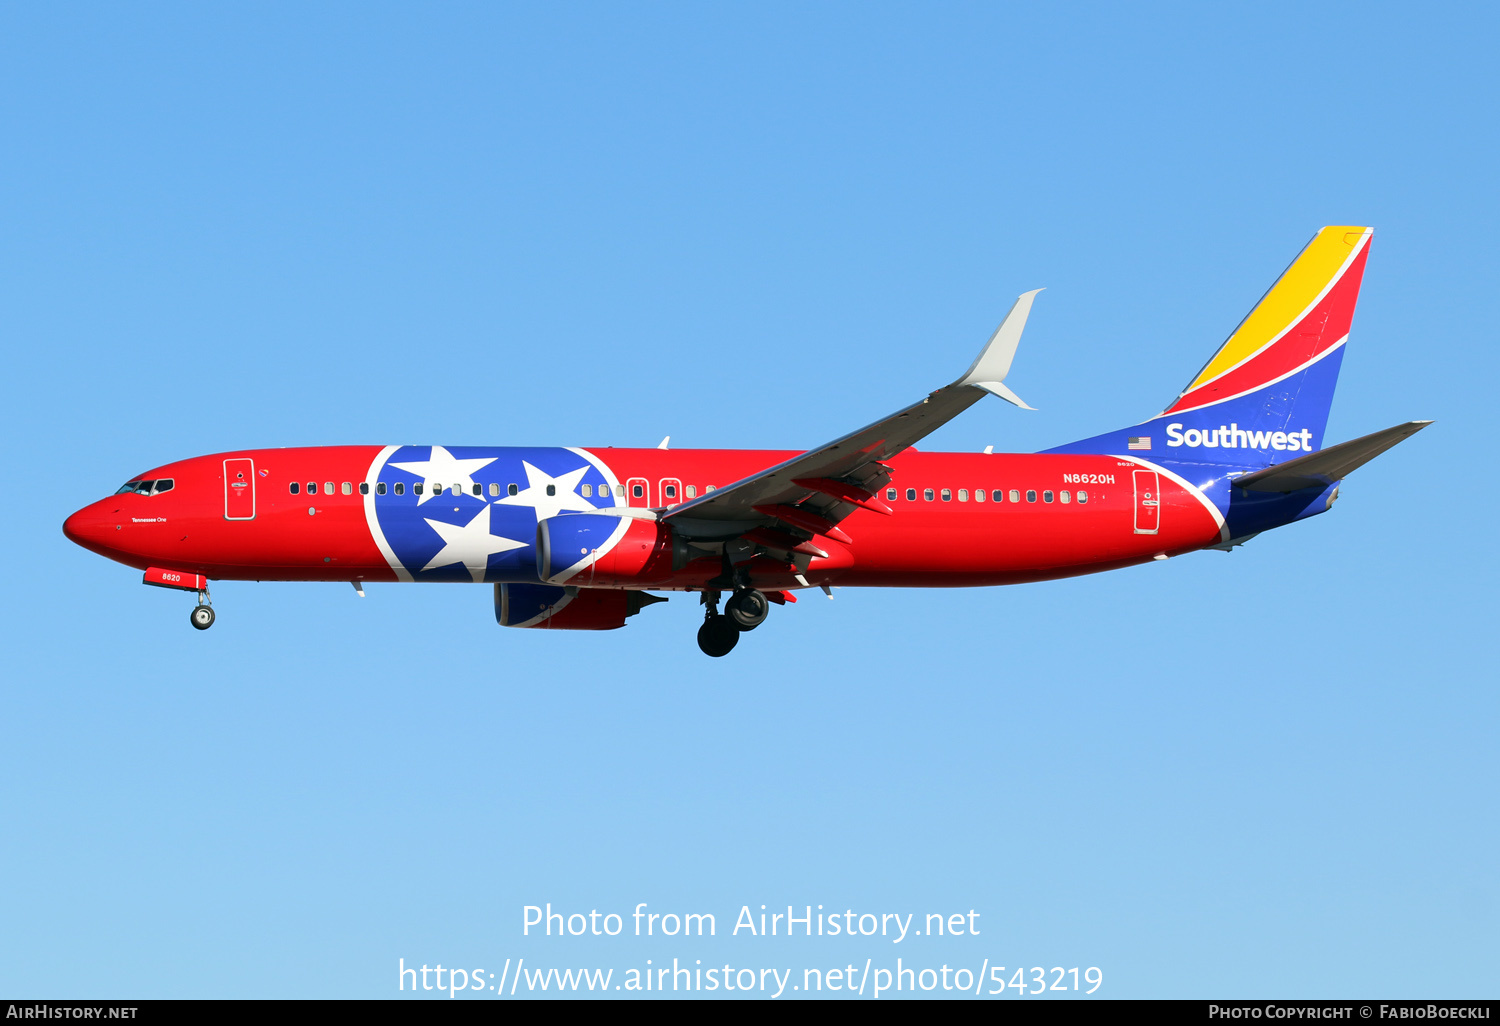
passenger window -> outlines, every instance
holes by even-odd
[[[488,492],[491,497],[498,497],[500,493],[499,484],[494,482],[491,482],[488,487]]]
[[[886,501],[895,501],[897,498],[897,489],[893,488],[888,488],[886,492]]]
[[[917,497],[916,489],[912,488],[908,488],[906,491],[906,497],[907,501],[915,501]]]
[[[385,495],[387,492],[387,486],[385,482],[378,482],[376,485],[376,493],[379,495]]]
[[[1009,501],[1012,503],[1019,503],[1021,499],[1019,490],[1013,489],[1009,491]]]
[[[294,481],[289,483],[289,489],[291,494],[295,495],[300,493],[301,489],[299,482]]]
[[[640,485],[632,485],[632,495],[636,498],[642,498],[644,495],[644,486]]]
[[[370,486],[368,482],[361,482],[359,486],[360,495],[366,495],[370,494]]]
[[[556,494],[556,488],[555,484],[548,484],[545,489],[546,495],[553,498]]]
[[[331,495],[335,494],[335,489],[333,481],[324,482],[324,494]]]
[[[976,489],[974,493],[974,498],[976,502],[983,502],[987,500],[986,491],[983,489]]]
[[[924,501],[932,501],[935,496],[934,489],[928,488],[924,490]]]
[[[400,481],[394,483],[394,495],[400,496],[404,494],[404,482],[398,482]]]
[[[1054,493],[1050,490],[1043,490],[1043,501],[1046,503],[1052,503],[1054,500]]]
[[[1027,490],[1026,495],[1026,501],[1029,503],[1034,503],[1037,499],[1037,494],[1035,490]]]
[[[967,489],[960,489],[958,492],[958,501],[963,502],[967,502],[969,498],[969,494]]]
[[[1071,502],[1071,494],[1069,490],[1064,490],[1059,493],[1060,503],[1067,504]]]
[[[516,496],[519,490],[518,485],[514,483],[510,483],[507,487],[507,494],[512,497]]]
[[[353,491],[351,482],[346,481],[341,484],[341,491],[343,495],[351,495]]]
[[[1088,493],[1082,489],[1077,492],[1077,501],[1081,504],[1088,502]]]
[[[592,485],[588,483],[583,483],[580,490],[582,496],[587,498],[592,496]]]
[[[941,490],[941,498],[943,502],[951,501],[952,497],[952,490],[946,488]]]
[[[173,479],[162,479],[155,482],[152,494],[160,494],[172,490],[175,483]]]
[[[705,486],[705,494],[712,492],[716,490],[717,486],[711,485]]]
[[[424,484],[421,482],[415,482],[413,485],[413,495],[422,495],[424,491]]]
[[[482,486],[479,482],[472,485],[472,494],[477,497],[482,496]]]
[[[685,488],[685,492],[686,498],[691,499],[696,497],[697,489],[695,485],[687,485]]]
[[[676,486],[670,484],[665,486],[665,494],[666,498],[671,499],[676,498]]]
[[[318,487],[316,482],[307,482],[307,494],[314,495],[318,493]]]

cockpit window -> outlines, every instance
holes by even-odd
[[[171,490],[175,483],[174,479],[161,479],[159,480],[138,480],[128,482],[120,487],[115,494],[117,495],[134,493],[149,496],[153,494],[159,494]]]

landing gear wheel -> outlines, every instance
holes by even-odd
[[[215,614],[211,606],[199,605],[194,608],[190,615],[190,621],[193,627],[199,630],[205,630],[212,626],[215,621]]]
[[[721,657],[728,654],[735,646],[739,639],[740,631],[727,617],[715,615],[707,619],[698,631],[697,639],[701,650],[710,657]]]
[[[725,605],[725,614],[740,631],[752,630],[766,620],[769,610],[769,601],[761,592],[751,589],[744,589],[736,592]]]

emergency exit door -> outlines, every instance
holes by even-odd
[[[253,459],[228,459],[223,462],[225,493],[225,520],[249,520],[254,518],[256,505],[255,492],[255,477]]]
[[[1160,516],[1159,474],[1153,471],[1137,470],[1133,472],[1135,500],[1134,533],[1154,535],[1158,533]]]

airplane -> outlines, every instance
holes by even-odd
[[[697,593],[705,614],[696,640],[704,653],[718,658],[806,588],[989,586],[1058,579],[1148,563],[1203,549],[1230,550],[1262,532],[1329,511],[1344,476],[1432,422],[1415,420],[1324,448],[1323,435],[1372,237],[1369,227],[1323,227],[1164,412],[1142,423],[1034,453],[920,453],[913,445],[990,394],[1031,410],[1005,383],[1038,289],[1020,296],[965,374],[902,410],[813,450],[793,451],[623,448],[354,445],[246,450],[197,457],[153,468],[67,518],[63,532],[78,545],[144,572],[144,584],[197,593],[190,623],[202,631],[215,623],[209,580],[350,582],[361,596],[370,582],[492,583],[496,620],[508,628],[614,630],[666,593]]]

